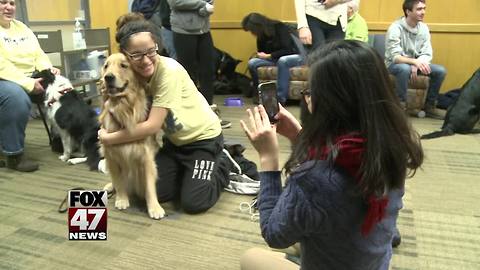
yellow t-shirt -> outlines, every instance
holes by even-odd
[[[213,111],[204,97],[197,89],[186,70],[177,62],[170,58],[158,56],[153,76],[147,84],[146,89],[147,93],[153,97],[152,107],[162,107],[168,109],[168,114],[162,128],[169,140],[175,145],[179,146],[202,140],[214,138],[221,134],[221,128],[219,118]]]
[[[41,48],[35,35],[26,25],[19,21],[13,20],[10,24],[10,28],[4,28],[0,26],[0,78],[14,82],[22,86],[25,90],[30,91],[34,88],[34,79],[29,78],[33,71],[38,70],[40,71],[52,67],[52,65],[48,57]]]

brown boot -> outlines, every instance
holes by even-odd
[[[15,155],[7,156],[7,160],[6,164],[8,168],[22,172],[32,172],[38,170],[39,166],[37,163],[29,160],[24,157],[23,154],[17,154],[19,155]]]
[[[426,115],[424,116],[435,119],[444,120],[445,116],[445,111],[439,110],[436,108],[435,104],[425,104],[424,109]]]

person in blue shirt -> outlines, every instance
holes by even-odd
[[[310,90],[303,93],[311,115],[302,127],[292,114],[282,107],[275,117],[279,121],[272,126],[262,105],[247,110],[248,118],[240,123],[259,156],[261,172],[260,177],[261,184],[258,200],[262,236],[270,247],[280,249],[300,243],[300,266],[302,270],[319,269],[383,269],[387,270],[392,256],[392,242],[396,229],[396,221],[402,205],[406,177],[413,175],[423,161],[423,152],[418,135],[412,128],[390,84],[388,72],[379,55],[364,42],[348,40],[330,42],[312,53],[309,59],[310,75]],[[289,260],[282,254],[256,248],[248,250],[241,258],[241,269],[299,269],[298,265]],[[293,146],[292,153],[284,168],[287,177],[286,186],[282,189],[277,133],[289,139]]]

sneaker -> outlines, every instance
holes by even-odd
[[[255,180],[242,173],[242,170],[239,164],[237,163],[226,149],[223,150],[224,155],[229,162],[229,167],[230,171],[229,176],[229,181],[228,185],[223,188],[227,191],[237,194],[244,194],[253,195],[258,194],[260,187],[260,181]]]
[[[7,156],[7,160],[6,165],[8,168],[22,172],[32,172],[38,170],[39,166],[37,163],[29,160],[24,157],[23,154],[17,154],[19,155],[15,155]]]
[[[211,106],[209,107],[213,110],[220,120],[221,128],[223,129],[230,128],[232,124],[231,123],[230,121],[222,120],[220,116],[220,110],[216,104],[209,105]]]
[[[431,118],[440,120],[444,120],[445,116],[445,111],[438,110],[434,104],[425,104],[424,110],[425,112],[425,116]]]
[[[212,104],[211,106],[210,104],[210,109],[211,107],[212,111],[216,112],[214,113],[217,114],[218,117],[220,115],[220,111],[217,105],[218,104]]]
[[[231,123],[231,122],[224,120],[220,120],[221,128],[223,129],[230,128],[232,124]]]
[[[240,166],[233,158],[230,154],[227,149],[222,149],[223,153],[228,159],[230,164],[229,168],[230,170],[230,174],[242,174],[242,170]]]

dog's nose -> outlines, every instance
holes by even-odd
[[[104,75],[104,78],[107,83],[113,82],[115,78],[116,77],[112,74],[111,73]]]

